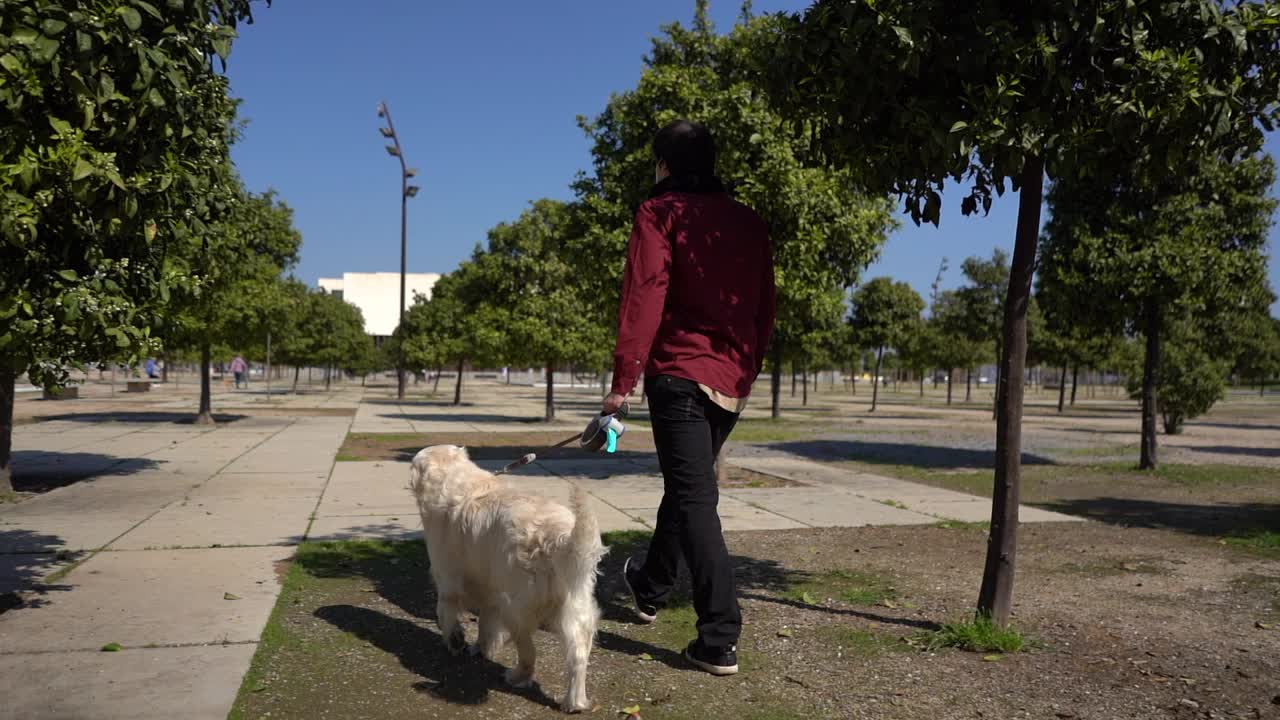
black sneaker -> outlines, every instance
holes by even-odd
[[[657,616],[658,607],[654,605],[645,603],[641,601],[635,591],[631,581],[629,566],[632,558],[628,557],[624,563],[623,572],[623,576],[624,582],[633,599],[638,618],[644,623],[651,623],[655,621]]]
[[[708,648],[703,646],[700,640],[695,640],[689,644],[684,653],[685,658],[697,667],[711,674],[718,676],[735,675],[738,671],[738,667],[736,655],[736,645],[732,645],[726,648]]]

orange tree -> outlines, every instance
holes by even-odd
[[[1066,168],[1102,173],[1118,171],[1093,155],[1097,147],[1117,147],[1175,174],[1185,158],[1208,148],[1254,149],[1261,144],[1259,124],[1277,120],[1280,76],[1280,7],[1274,1],[1225,4],[1208,0],[1109,0],[1015,3],[981,0],[964,4],[931,0],[819,0],[801,14],[790,16],[778,49],[761,69],[779,107],[836,165],[852,169],[870,191],[895,193],[915,221],[940,222],[943,188],[949,181],[969,187],[960,204],[965,215],[986,209],[1008,188],[1018,191],[1020,200],[1002,333],[992,525],[977,612],[1005,625],[1011,608],[1015,561],[1026,326],[1045,178]]]

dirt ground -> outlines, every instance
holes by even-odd
[[[909,641],[945,622],[968,617],[976,595],[986,537],[980,530],[933,527],[766,531],[729,534],[746,625],[740,646],[740,675],[717,679],[689,669],[678,653],[694,634],[692,609],[678,601],[650,627],[634,623],[618,573],[624,557],[645,547],[640,534],[614,535],[597,594],[604,612],[589,675],[589,692],[599,708],[591,717],[618,718],[623,708],[639,705],[641,718],[752,718],[758,720],[829,718],[1276,718],[1280,707],[1280,558],[1174,532],[1089,523],[1027,526],[1021,535],[1015,623],[1032,644],[1028,651],[998,657],[955,650],[926,651]],[[518,692],[504,687],[499,666],[480,659],[454,658],[445,651],[434,622],[434,601],[421,544],[364,543],[301,548],[232,718],[555,717],[554,700],[562,691],[561,650],[552,636],[539,635],[539,689]],[[499,660],[514,661],[509,648]]]

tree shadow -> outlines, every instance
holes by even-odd
[[[905,465],[924,468],[956,468],[962,467],[991,468],[995,463],[995,450],[959,448],[915,443],[897,443],[881,441],[837,440],[811,440],[764,443],[768,447],[783,451],[809,459],[821,461],[846,461],[851,460],[874,464]],[[1022,461],[1023,465],[1052,465],[1056,462],[1048,457],[1023,452]]]
[[[84,412],[42,416],[42,421],[62,421],[92,423],[103,423],[116,422],[123,423],[191,425],[195,424],[196,412],[152,411],[104,411],[102,412]],[[213,417],[216,423],[221,424],[233,423],[249,416],[242,414],[232,414],[214,413]]]
[[[1217,537],[1258,529],[1280,529],[1280,503],[1195,504],[1113,497],[1096,497],[1058,500],[1033,504],[1039,508],[1087,518],[1112,525],[1171,530],[1198,535]]]
[[[17,609],[40,607],[48,602],[47,596],[52,593],[69,591],[71,586],[63,584],[44,582],[44,578],[59,569],[84,557],[87,553],[65,551],[63,539],[58,536],[18,528],[0,527],[0,614]]]
[[[543,417],[519,417],[508,415],[476,413],[464,413],[420,414],[396,413],[394,414],[381,414],[377,417],[391,419],[401,419],[416,422],[439,422],[503,424],[527,426],[547,425]]]
[[[1280,447],[1253,447],[1231,446],[1187,446],[1179,449],[1203,453],[1234,455],[1242,455],[1269,458],[1280,458]]]
[[[103,477],[128,475],[147,470],[158,468],[161,464],[154,459],[121,457],[93,453],[17,450],[12,453],[13,483],[14,489],[21,492],[43,493],[82,481]]]

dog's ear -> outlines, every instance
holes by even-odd
[[[461,459],[466,460],[470,460],[468,452],[466,446],[454,446],[454,456]]]

